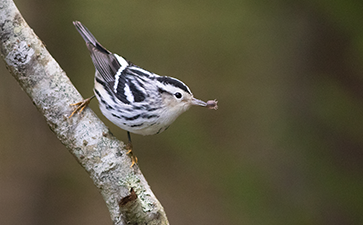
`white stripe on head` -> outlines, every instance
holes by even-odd
[[[134,102],[134,97],[132,93],[128,84],[125,84],[124,91],[125,96],[126,94],[126,99],[130,102]]]
[[[119,79],[121,75],[121,74],[129,64],[128,63],[125,59],[120,56],[119,56],[116,54],[113,55],[117,58],[117,59],[121,66],[118,70],[116,74],[115,75],[114,92],[117,93],[117,89],[119,81]],[[126,87],[125,88],[126,90]]]

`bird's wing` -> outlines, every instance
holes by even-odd
[[[85,41],[90,53],[95,68],[101,77],[103,81],[108,86],[104,88],[106,88],[114,93],[116,97],[125,103],[128,103],[125,94],[123,90],[126,82],[126,78],[123,73],[127,70],[124,70],[130,65],[125,59],[120,56],[113,54],[101,45],[87,28],[77,21],[75,21],[74,25]]]

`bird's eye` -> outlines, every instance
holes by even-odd
[[[177,92],[173,95],[178,99],[180,99],[182,96],[183,95],[179,92]]]

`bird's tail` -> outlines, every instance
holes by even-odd
[[[101,45],[93,35],[82,23],[78,21],[74,21],[73,23],[77,30],[81,35],[83,39],[84,39],[86,43],[88,48],[92,47],[97,49],[102,52],[102,51],[106,53],[111,54],[108,50]]]

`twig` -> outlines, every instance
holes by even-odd
[[[94,183],[101,193],[107,205],[114,224],[169,224],[163,208],[154,195],[137,165],[130,168],[131,161],[126,152],[124,143],[120,142],[109,132],[107,128],[88,107],[81,114],[68,118],[73,109],[69,105],[83,99],[64,72],[46,49],[41,41],[27,24],[16,7],[12,0],[0,0],[0,28],[1,54],[6,64],[7,68],[43,115],[48,125],[62,143],[89,174]]]

